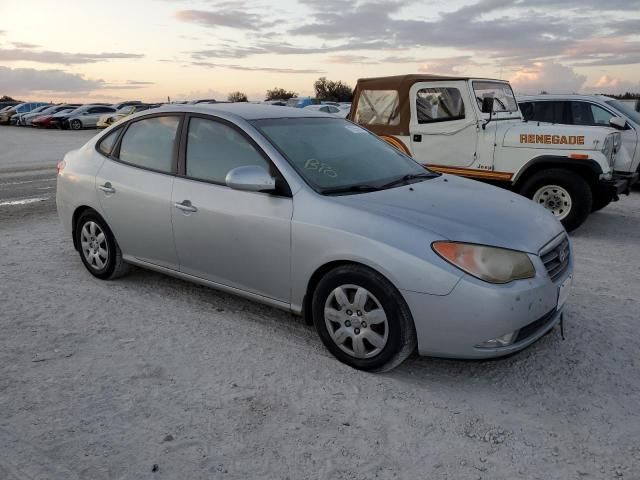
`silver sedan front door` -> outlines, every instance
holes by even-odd
[[[281,195],[234,190],[223,184],[227,172],[238,166],[257,164],[272,169],[270,163],[252,142],[237,128],[228,124],[200,117],[191,117],[186,137],[185,177],[175,177],[172,196],[172,215],[175,243],[182,272],[224,285],[286,303],[290,302],[290,266],[291,220],[293,211],[292,198]]]

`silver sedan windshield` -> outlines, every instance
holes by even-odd
[[[305,180],[316,190],[322,192],[333,192],[352,187],[362,187],[362,191],[383,188],[390,183],[408,177],[429,175],[421,165],[364,129],[345,120],[329,118],[280,118],[253,121],[253,125],[278,149]]]

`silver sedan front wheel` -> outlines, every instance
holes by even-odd
[[[330,294],[325,302],[324,317],[327,330],[334,343],[343,351],[352,357],[361,359],[374,357],[380,353],[387,344],[389,332],[388,320],[380,301],[368,290],[358,285],[346,284],[335,288]]]
[[[93,221],[87,221],[82,227],[80,239],[82,253],[87,263],[92,269],[101,270],[105,268],[109,260],[109,248],[105,234],[97,223]]]

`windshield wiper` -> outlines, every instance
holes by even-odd
[[[351,193],[360,193],[377,191],[382,188],[371,185],[361,184],[355,184],[357,185],[352,185],[341,187],[325,189],[320,192],[323,194],[328,194]]]
[[[435,173],[430,173],[426,172],[424,173],[412,174],[404,175],[403,177],[396,179],[381,186],[380,189],[384,189],[392,187],[396,185],[409,182],[410,180],[422,178],[432,178],[440,176]]]

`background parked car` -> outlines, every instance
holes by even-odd
[[[138,100],[134,100],[136,101],[125,101],[117,103],[112,105],[116,110],[122,109],[124,107],[137,104],[141,104],[142,102]]]
[[[158,107],[158,104],[135,104],[133,105],[126,106],[113,113],[109,113],[101,116],[96,124],[97,128],[106,128],[112,124],[129,115],[142,111]]]
[[[640,172],[640,112],[636,111],[633,104],[602,95],[572,95],[547,95],[523,96],[518,98],[519,105],[525,120],[561,124],[587,126],[610,126],[612,118],[617,117],[625,120],[625,126],[617,125],[622,137],[622,142],[629,159],[623,164],[619,158],[615,165],[616,171],[629,172]]]
[[[64,110],[69,111],[76,108],[80,106],[80,104],[60,104],[47,107],[37,113],[35,110],[28,114],[23,115],[21,124],[27,126],[33,126],[33,122],[41,117],[50,116],[56,113],[60,112]]]
[[[32,126],[40,128],[61,128],[60,124],[61,118],[65,117],[73,111],[79,107],[75,106],[67,106],[54,113],[52,113],[39,116],[31,120]]]
[[[4,102],[0,102],[0,111],[8,107],[14,106],[19,104],[23,102],[15,101],[6,101]]]
[[[319,105],[307,105],[304,109],[312,110],[330,114],[341,118],[345,118],[349,112],[349,110],[342,110],[337,106],[329,104],[323,104]]]
[[[41,106],[47,104],[44,102],[26,102],[13,106],[9,109],[5,110],[0,113],[0,124],[10,124],[12,117],[17,114],[30,112],[34,109]]]
[[[51,104],[46,104],[39,107],[35,108],[29,112],[22,113],[18,113],[11,118],[11,123],[16,125],[21,126],[25,125],[24,120],[26,116],[32,115],[36,115],[51,107]]]
[[[85,128],[96,128],[99,118],[106,113],[115,113],[116,111],[115,107],[96,104],[90,104],[88,105],[84,105],[69,113],[66,117],[62,117],[60,122],[61,128],[66,129],[79,130]]]
[[[310,97],[294,97],[287,100],[286,106],[290,107],[299,108],[303,108],[309,105],[319,104],[319,101]]]

